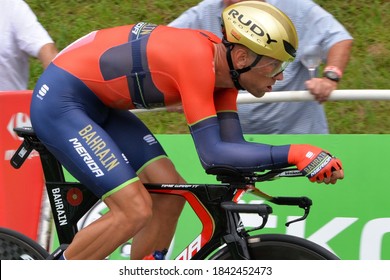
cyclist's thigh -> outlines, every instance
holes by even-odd
[[[168,183],[182,184],[186,183],[186,182],[177,171],[172,161],[168,158],[159,158],[159,159],[149,163],[141,170],[143,171],[137,174],[144,183],[159,183],[163,182]]]
[[[184,183],[185,181],[176,170],[172,162],[168,157],[160,143],[142,121],[132,113],[128,111],[113,111],[108,119],[105,123],[104,127],[113,138],[120,148],[124,153],[131,165],[136,171],[138,175],[144,183],[159,183],[163,182],[170,183]]]
[[[159,142],[153,134],[139,118],[129,111],[112,110],[103,126],[103,127],[117,144],[130,164],[138,174],[153,162],[159,161],[159,159],[166,159],[167,155]]]

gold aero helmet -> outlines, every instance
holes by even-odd
[[[294,26],[288,16],[275,7],[267,3],[256,1],[244,1],[228,6],[222,13],[222,26],[225,39],[229,42],[243,45],[247,47],[255,53],[262,56],[267,56],[285,62],[290,62],[294,60],[298,43],[298,37]]]

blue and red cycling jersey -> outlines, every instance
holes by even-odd
[[[166,155],[163,149],[151,132],[129,109],[164,107],[181,103],[201,162],[204,168],[216,165],[227,165],[250,171],[286,166],[289,146],[275,146],[246,142],[243,137],[236,111],[237,90],[233,88],[216,88],[214,61],[215,44],[220,43],[220,39],[207,31],[180,29],[141,22],[133,25],[123,26],[94,31],[76,41],[64,49],[53,61],[40,78],[35,88],[31,108],[32,124],[39,138],[74,176],[86,185],[100,197],[105,197],[133,180],[138,180],[137,175],[147,164]]]

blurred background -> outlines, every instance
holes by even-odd
[[[78,38],[94,30],[113,26],[130,24],[140,21],[146,21],[158,24],[168,24],[188,8],[197,4],[200,0],[183,0],[179,1],[165,0],[156,0],[146,1],[136,0],[126,1],[104,0],[72,0],[68,1],[46,0],[26,0],[38,17],[40,21],[55,41],[60,50]],[[390,0],[363,1],[353,0],[348,1],[326,0],[317,0],[316,2],[332,14],[344,25],[354,38],[354,43],[351,59],[338,89],[390,89],[390,84],[390,22]],[[333,134],[390,134],[390,101],[332,101],[325,104],[330,130]],[[178,113],[156,112],[140,113],[140,116],[154,133],[174,134],[179,133],[189,133],[183,114]],[[32,61],[32,76],[30,82],[29,89],[33,88],[36,81],[43,70],[38,61]]]

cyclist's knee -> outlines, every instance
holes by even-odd
[[[136,207],[135,210],[128,214],[134,222],[142,227],[146,225],[151,219],[153,214],[152,208],[152,204],[150,203],[146,204],[142,205],[144,206]]]
[[[110,210],[113,219],[113,223],[125,232],[131,232],[135,229],[138,230],[143,227],[151,220],[152,214],[152,200],[149,193],[144,188],[139,181],[129,185],[117,192],[106,198],[105,201]]]
[[[111,225],[126,238],[130,238],[134,236],[137,232],[147,225],[152,218],[152,207],[148,203],[144,204],[140,203],[136,205],[138,206],[133,208],[119,209],[112,214],[112,221]]]
[[[152,200],[149,194],[146,191],[137,195],[139,197],[131,199],[126,203],[131,205],[124,205],[126,206],[121,208],[124,214],[124,222],[129,221],[138,225],[142,226],[146,224],[150,220],[152,216]]]

